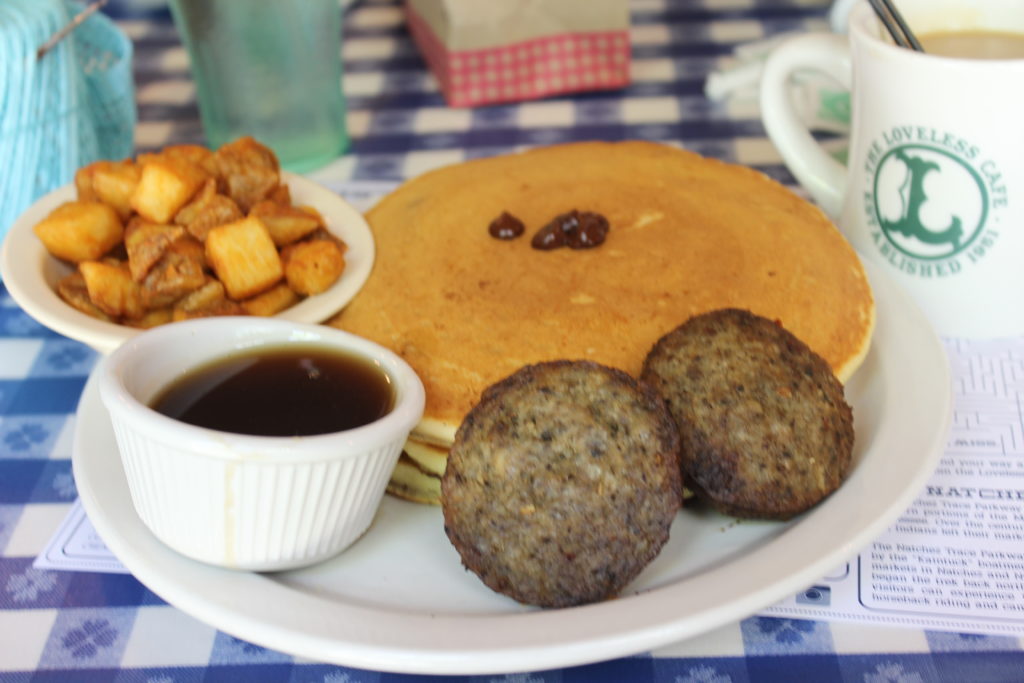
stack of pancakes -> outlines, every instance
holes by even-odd
[[[867,279],[855,252],[820,210],[755,170],[708,159],[668,146],[643,142],[590,143],[541,148],[513,155],[476,160],[436,170],[405,183],[367,214],[378,247],[374,270],[365,286],[333,324],[392,348],[410,363],[424,382],[427,394],[425,415],[410,437],[389,488],[392,493],[421,502],[437,503],[448,449],[462,420],[487,387],[525,365],[553,359],[592,360],[638,376],[646,354],[661,336],[696,314],[720,308],[741,308],[777,321],[825,359],[842,382],[852,374],[866,354],[874,324],[874,303]],[[572,210],[601,213],[611,224],[605,243],[592,249],[532,249],[529,238],[553,218]],[[489,234],[488,225],[504,211],[524,222],[526,232],[516,240],[498,240]]]

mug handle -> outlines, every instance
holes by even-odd
[[[764,66],[760,89],[761,117],[768,135],[780,153],[786,165],[798,181],[825,212],[834,219],[841,212],[847,175],[846,167],[829,155],[815,139],[797,114],[789,96],[789,79],[797,70],[812,70],[821,72],[834,78],[848,90],[851,86],[851,59],[846,37],[833,34],[810,34],[789,39],[771,52]]]

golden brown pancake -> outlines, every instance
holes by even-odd
[[[413,439],[408,439],[405,444],[399,461],[394,469],[387,488],[389,493],[414,502],[439,505],[440,501],[441,478],[445,472],[449,448],[424,443]]]
[[[395,496],[417,503],[440,505],[441,476],[422,469],[419,464],[403,453],[392,472],[387,488],[387,492]]]
[[[367,284],[333,323],[396,350],[419,372],[427,392],[425,416],[412,435],[415,440],[448,447],[458,426],[484,388],[525,365],[553,359],[588,359],[638,375],[646,354],[660,337],[695,314],[726,307],[739,307],[778,321],[824,358],[843,382],[851,375],[866,354],[874,322],[874,304],[867,279],[855,252],[821,211],[761,173],[663,145],[644,142],[590,143],[555,146],[448,166],[409,181],[383,199],[366,215],[376,239],[377,259]],[[574,209],[604,214],[611,226],[605,242],[596,248],[541,251],[531,247],[531,235],[558,215]],[[507,210],[527,228],[521,237],[504,242],[489,235],[489,223]]]
[[[406,443],[403,450],[406,456],[416,463],[419,468],[426,473],[439,477],[443,475],[446,467],[447,453],[447,447],[441,447],[427,444],[410,439]]]

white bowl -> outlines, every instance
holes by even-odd
[[[0,261],[0,275],[9,293],[22,309],[41,324],[67,337],[83,342],[101,353],[107,353],[139,333],[138,329],[99,320],[80,312],[64,302],[56,293],[56,283],[72,271],[72,266],[50,255],[33,231],[33,227],[59,205],[76,197],[74,186],[69,184],[38,199],[11,227],[4,241]],[[282,171],[282,179],[289,188],[294,205],[311,205],[323,216],[327,229],[346,243],[345,270],[337,282],[327,291],[307,298],[273,317],[304,323],[322,322],[341,310],[365,283],[373,264],[375,249],[371,232],[363,216],[343,199],[326,188],[295,174]]]
[[[147,527],[169,547],[191,558],[223,567],[260,571],[308,566],[336,554],[353,542],[370,526],[406,437],[423,413],[425,389],[416,374],[400,357],[375,343],[333,328],[258,317],[225,317],[193,320],[160,327],[138,334],[102,360],[97,370],[98,390],[110,415],[134,507]],[[222,432],[190,425],[163,415],[147,406],[162,390],[187,371],[240,350],[289,344],[315,345],[368,358],[386,374],[393,386],[394,406],[387,415],[367,425],[335,433],[295,437],[267,437]]]

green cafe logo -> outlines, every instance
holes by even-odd
[[[961,272],[966,264],[978,263],[992,250],[999,236],[997,210],[1006,205],[1006,188],[996,163],[982,157],[979,148],[961,138],[926,127],[898,126],[887,131],[870,146],[866,162],[865,210],[875,246],[886,259],[901,271],[924,278],[949,276]]]

